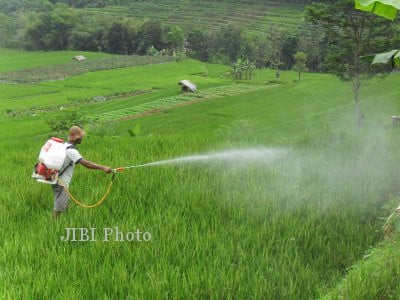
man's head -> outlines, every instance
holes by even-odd
[[[82,139],[85,135],[86,134],[80,127],[76,126],[72,126],[69,131],[69,141],[73,143],[74,144],[80,144],[82,140]]]

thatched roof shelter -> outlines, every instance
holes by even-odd
[[[186,91],[185,92],[189,91],[193,92],[197,91],[197,88],[195,84],[188,80],[182,80],[177,84],[182,85],[182,91]]]
[[[80,62],[80,61],[84,61],[86,58],[82,55],[78,55],[74,57],[73,58],[73,59]]]

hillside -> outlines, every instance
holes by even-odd
[[[153,20],[158,20],[165,24],[178,25],[186,29],[196,28],[211,29],[218,28],[229,23],[236,24],[247,33],[251,35],[265,34],[271,26],[288,31],[295,31],[302,23],[303,12],[305,4],[300,4],[288,3],[277,1],[238,1],[230,2],[208,1],[170,1],[138,1],[128,5],[122,6],[108,6],[100,8],[86,8],[84,9],[87,14],[103,15],[109,17],[119,17],[126,16],[141,20],[147,18]]]
[[[10,71],[36,75],[47,65],[63,70],[70,64],[69,57],[80,52],[27,52],[2,49],[0,55],[2,61],[15,61],[0,69],[3,80],[0,84],[0,125],[3,130],[0,148],[5,158],[0,178],[5,188],[0,195],[0,247],[3,254],[0,260],[0,294],[6,298],[76,299],[127,298],[210,298],[313,299],[323,297],[392,295],[397,293],[398,263],[384,273],[382,267],[396,260],[398,245],[387,242],[375,250],[385,238],[382,229],[385,219],[397,204],[399,169],[395,167],[400,159],[398,129],[392,127],[390,116],[400,111],[398,83],[400,73],[392,73],[384,78],[375,77],[362,86],[361,95],[366,126],[362,129],[355,128],[354,109],[350,84],[331,75],[304,73],[300,81],[296,72],[282,71],[280,79],[276,80],[274,70],[256,70],[251,81],[233,81],[224,75],[230,67],[190,59],[105,68],[104,59],[119,60],[119,56],[86,53],[89,62],[102,68],[57,78],[17,83],[6,79]],[[53,200],[50,186],[35,182],[30,176],[40,148],[50,135],[65,137],[65,133],[53,126],[76,121],[74,113],[80,114],[87,136],[78,148],[85,158],[114,167],[146,165],[117,173],[110,193],[103,204],[93,209],[85,209],[71,202],[68,211],[55,221],[51,219]],[[102,197],[110,181],[110,175],[77,166],[70,190],[80,201],[90,205]],[[95,240],[63,241],[68,228],[94,228],[97,236]],[[187,78],[197,84],[198,92],[183,95],[177,81]],[[123,241],[114,234],[105,242],[102,231],[119,227]],[[152,235],[150,240],[130,239],[136,230]],[[360,281],[370,288],[362,295],[357,288]],[[371,277],[380,282],[379,286],[370,284]],[[370,277],[371,268],[377,272]]]

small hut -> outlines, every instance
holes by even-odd
[[[189,92],[189,91],[193,92],[197,91],[197,88],[195,84],[188,80],[182,80],[177,84],[182,86],[182,91],[185,92]]]
[[[72,58],[77,61],[79,61],[77,62],[84,61],[86,59],[83,55],[78,55]]]

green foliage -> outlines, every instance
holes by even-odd
[[[8,15],[18,15],[19,12],[24,11],[49,11],[53,9],[53,6],[51,2],[47,0],[11,0],[13,1],[7,0],[0,0],[0,12],[1,12]]]
[[[270,62],[272,68],[275,69],[275,73],[276,79],[279,79],[280,75],[280,67],[283,63],[281,59],[281,55],[279,50],[276,50],[274,55]]]
[[[393,24],[379,17],[359,11],[354,8],[354,1],[348,0],[341,0],[331,4],[315,4],[306,8],[306,20],[311,23],[321,26],[329,39],[330,46],[325,59],[325,63],[328,69],[343,79],[349,79],[358,74],[362,73],[364,69],[359,59],[360,54],[361,55],[379,51],[383,45],[380,41],[382,36],[386,36],[389,40],[395,35]]]
[[[72,30],[75,25],[74,21],[75,15],[75,11],[69,8],[64,4],[57,4],[52,11],[39,13],[36,14],[32,13],[32,21],[24,28],[24,44],[27,49],[32,50],[63,50],[67,48],[71,35]]]
[[[298,52],[294,55],[295,61],[295,65],[294,67],[297,72],[298,72],[299,78],[300,80],[301,76],[301,72],[305,70],[306,68],[307,55],[303,52]]]
[[[282,43],[281,50],[282,67],[287,70],[291,70],[295,63],[295,58],[294,56],[298,47],[299,38],[298,37],[293,35],[290,35],[285,37]]]
[[[94,118],[109,114],[107,120],[94,122],[79,150],[88,159],[112,166],[131,165],[228,149],[261,148],[284,150],[282,158],[265,164],[253,159],[243,161],[163,165],[140,168],[117,174],[110,196],[102,206],[88,211],[72,204],[56,223],[51,219],[52,193],[48,185],[33,184],[27,173],[49,131],[42,122],[60,113],[47,112],[41,117],[0,118],[3,134],[0,146],[4,159],[0,180],[6,188],[0,195],[0,246],[3,254],[0,259],[1,279],[0,294],[8,299],[33,298],[84,298],[91,299],[114,298],[198,298],[313,299],[322,297],[371,248],[383,239],[381,217],[391,212],[384,206],[398,186],[399,169],[395,167],[400,158],[398,131],[391,127],[389,116],[400,109],[398,84],[399,74],[391,74],[384,79],[374,78],[365,89],[366,99],[363,104],[368,116],[367,127],[359,131],[351,130],[353,107],[347,102],[351,95],[348,84],[330,75],[308,73],[303,75],[307,80],[295,82],[296,72],[281,71],[285,85],[264,85],[275,73],[271,70],[258,71],[252,82],[242,82],[236,85],[220,77],[228,67],[185,60],[180,63],[124,68],[88,73],[55,82],[25,85],[0,84],[0,107],[15,106],[26,109],[33,103],[46,107],[97,95],[142,89],[151,92],[104,101],[79,103],[79,113]],[[399,251],[397,245],[386,251],[376,250],[378,263],[371,264],[347,279],[348,285],[338,294],[351,297],[394,298],[398,295]],[[88,203],[103,193],[111,177],[77,165],[70,191]],[[151,232],[153,238],[150,243],[128,242],[102,242],[102,229],[117,226],[123,232],[139,230]],[[132,120],[119,119],[124,110],[164,105],[169,104],[168,113],[164,111],[140,117],[140,134],[132,139],[126,132],[132,129]],[[97,228],[97,242],[64,242],[59,239],[70,227]],[[183,106],[176,81],[184,76],[198,83],[200,99]],[[93,124],[100,127],[97,135]]]
[[[133,129],[127,129],[129,136],[133,138],[139,135],[141,127],[140,123],[138,122],[137,122],[134,127]]]
[[[46,119],[46,123],[49,127],[52,132],[67,133],[70,127],[75,125],[80,127],[82,128],[88,123],[88,119],[82,114],[76,111],[66,111],[62,113],[60,113],[50,118]]]
[[[158,51],[153,45],[149,47],[146,51],[146,55],[153,56],[157,55],[158,53]]]
[[[361,84],[360,75],[368,71],[366,64],[361,61],[360,56],[364,53],[372,51],[377,51],[382,45],[381,41],[382,35],[392,39],[395,32],[392,25],[387,21],[370,14],[363,13],[354,8],[354,2],[351,0],[341,0],[329,5],[315,4],[306,8],[306,20],[311,23],[322,27],[330,41],[330,45],[325,60],[326,65],[330,71],[344,80],[351,80],[356,108],[356,118],[358,127],[363,125],[363,116],[360,106],[360,90]]]
[[[378,247],[369,251],[364,257],[364,260],[361,260],[349,269],[345,278],[341,281],[339,285],[322,298],[323,300],[334,299],[396,299],[400,292],[399,282],[400,270],[400,249],[399,236],[393,241],[387,241]]]
[[[182,51],[182,50],[184,46],[185,34],[183,30],[180,26],[172,26],[169,31],[166,35],[166,39],[172,50],[177,51]]]
[[[53,6],[51,10],[33,11],[29,13],[21,13],[19,20],[5,20],[7,26],[12,32],[7,32],[7,36],[13,39],[4,39],[4,45],[9,45],[30,50],[55,50],[69,49],[91,51],[103,51],[120,54],[145,54],[151,45],[158,51],[164,51],[168,53],[181,52],[183,47],[188,46],[188,56],[206,61],[221,62],[228,64],[242,56],[246,56],[253,61],[251,46],[248,41],[249,36],[259,38],[269,29],[265,23],[262,30],[256,23],[264,21],[262,10],[266,9],[267,13],[275,14],[281,19],[284,14],[296,20],[294,26],[301,22],[301,5],[292,5],[289,9],[276,3],[272,6],[262,2],[254,3],[255,7],[248,7],[243,3],[235,3],[226,2],[222,5],[211,0],[208,4],[194,2],[189,5],[178,2],[166,3],[165,6],[169,12],[177,13],[179,17],[187,15],[186,8],[194,6],[190,9],[190,13],[196,12],[198,8],[207,20],[205,25],[215,24],[206,30],[203,25],[187,21],[186,24],[176,23],[176,17],[173,18],[173,23],[169,23],[165,18],[157,19],[153,13],[147,16],[144,12],[138,14],[137,10],[154,9],[159,12],[160,8],[157,2],[148,1],[135,3],[117,2],[122,6],[89,9],[85,10],[67,7],[62,3],[66,3],[73,7],[93,7],[100,6],[93,1],[72,1],[66,0]],[[256,22],[252,25],[251,34],[242,29],[248,22],[241,15],[247,15]],[[216,17],[220,17],[224,11],[227,20],[233,21],[215,22]],[[229,10],[238,10],[237,5],[241,5],[237,14],[239,18],[235,21],[236,15]],[[216,8],[210,15],[210,6]],[[184,45],[185,38],[189,44]],[[161,10],[166,9],[161,5]],[[193,36],[192,31],[197,33]],[[189,15],[188,20],[192,19]]]
[[[241,79],[247,80],[251,80],[253,75],[253,71],[255,68],[255,64],[250,62],[249,59],[242,59],[238,58],[236,62],[231,65],[231,70],[229,74],[230,77],[234,80],[243,80]]]
[[[394,20],[396,18],[398,10],[400,10],[400,5],[398,1],[388,0],[355,0],[355,7],[358,9],[369,12],[372,12],[378,15],[386,18],[390,20]]]

